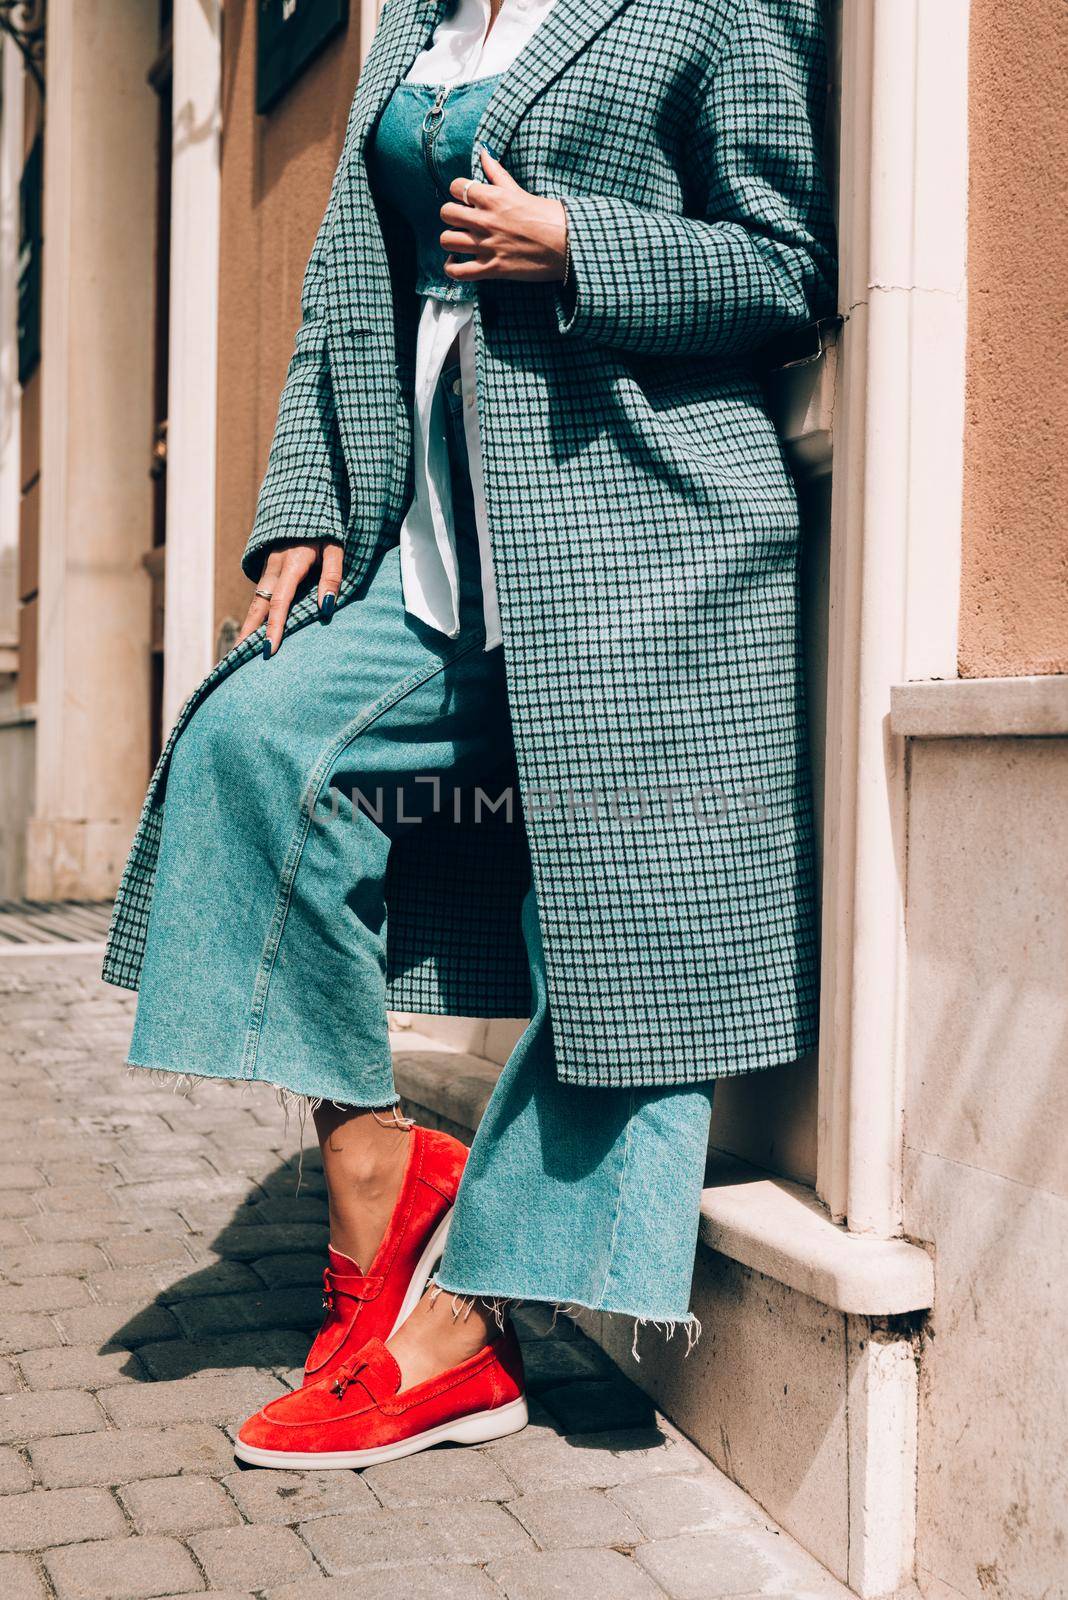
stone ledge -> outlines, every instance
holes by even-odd
[[[865,1316],[896,1315],[929,1308],[933,1297],[933,1265],[927,1253],[903,1240],[881,1240],[854,1235],[833,1222],[810,1188],[765,1173],[741,1161],[721,1155],[713,1158],[702,1199],[700,1237],[706,1246],[838,1311]],[[470,1139],[499,1074],[499,1066],[480,1057],[435,1047],[430,1039],[418,1041],[426,1048],[411,1050],[412,1035],[395,1036],[394,1067],[398,1089],[408,1110],[418,1118],[426,1116],[448,1131]]]
[[[915,738],[1004,737],[1062,736],[1068,734],[1068,674],[999,678],[934,680],[892,685],[890,724],[893,734]]]
[[[898,1315],[930,1308],[933,1300],[933,1262],[924,1250],[903,1240],[885,1240],[854,1234],[833,1222],[811,1188],[769,1175],[732,1158],[718,1155],[710,1166],[710,1182],[702,1194],[700,1237],[708,1247],[840,1312],[870,1317]]]

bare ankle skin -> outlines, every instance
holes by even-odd
[[[493,1313],[478,1302],[432,1288],[428,1290],[407,1320],[387,1342],[387,1346],[401,1369],[403,1390],[430,1379],[474,1355],[497,1336],[499,1330]]]
[[[411,1129],[394,1111],[339,1107],[325,1102],[313,1112],[322,1155],[328,1198],[331,1244],[366,1272],[370,1269],[399,1195],[409,1151]]]

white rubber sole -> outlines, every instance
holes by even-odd
[[[521,1397],[500,1407],[468,1415],[393,1444],[370,1449],[339,1452],[309,1452],[269,1450],[245,1445],[239,1441],[235,1445],[235,1456],[247,1464],[264,1468],[293,1469],[360,1469],[384,1463],[417,1453],[440,1443],[483,1444],[520,1431],[529,1422],[526,1398]]]
[[[452,1208],[450,1207],[434,1232],[417,1263],[394,1324],[386,1338],[392,1337],[414,1309],[421,1298],[431,1273],[443,1254],[452,1216]]]

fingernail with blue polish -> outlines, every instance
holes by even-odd
[[[482,147],[486,155],[488,155],[491,160],[496,161],[497,157],[489,145],[484,143]]]
[[[272,644],[269,639],[265,639],[262,654],[265,661],[270,659],[272,652]]]
[[[335,610],[337,597],[332,593],[328,593],[323,597],[319,609],[322,622],[329,622]]]

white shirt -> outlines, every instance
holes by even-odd
[[[464,420],[480,554],[487,651],[502,642],[486,508],[478,417],[472,301],[448,302],[425,296],[417,332],[414,419],[414,497],[400,530],[401,575],[406,610],[451,638],[459,634],[459,581],[452,522],[448,451],[444,417],[438,395],[439,380],[454,340],[459,339]],[[453,14],[439,23],[427,48],[420,53],[407,75],[406,82],[450,86],[489,77],[507,69],[550,10],[555,0],[505,0],[487,36],[491,13],[489,0],[460,0]]]

